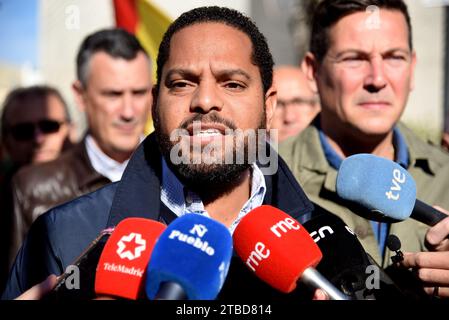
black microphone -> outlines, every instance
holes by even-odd
[[[433,226],[442,220],[448,217],[448,215],[417,199],[414,206],[413,210],[410,217],[425,224],[431,226]]]
[[[417,301],[428,300],[430,299],[424,290],[421,280],[417,276],[417,275],[401,266],[400,262],[404,260],[404,256],[401,250],[401,241],[396,235],[390,234],[387,239],[387,246],[391,251],[396,253],[396,255],[391,257],[393,264],[385,269],[386,274],[390,277],[401,290],[404,294],[405,297],[409,300],[415,300]]]
[[[395,285],[393,281],[375,261],[366,252],[353,231],[338,217],[330,213],[320,215],[308,221],[304,225],[323,253],[323,257],[320,263],[317,267],[317,270],[339,289],[347,295],[356,300],[383,300],[403,297],[401,290]]]
[[[387,247],[388,247],[390,251],[394,252],[397,254],[395,256],[391,257],[391,259],[394,264],[398,264],[404,260],[404,258],[403,254],[401,250],[401,243],[399,239],[396,235],[392,234],[390,234],[387,239]]]
[[[95,287],[95,276],[98,263],[103,250],[107,241],[114,230],[113,227],[102,231],[76,259],[71,265],[67,267],[64,273],[58,277],[58,282],[53,290],[49,294],[44,296],[42,300],[50,300],[54,301],[65,300],[90,300],[96,298]]]

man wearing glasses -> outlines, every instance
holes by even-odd
[[[72,86],[78,106],[85,112],[88,126],[87,134],[83,140],[69,151],[56,160],[42,165],[24,168],[14,177],[12,186],[14,206],[12,252],[10,256],[11,264],[32,222],[42,213],[55,206],[97,189],[109,183],[120,180],[130,156],[143,138],[144,127],[149,115],[152,99],[151,61],[135,37],[122,29],[109,29],[96,32],[86,38],[81,45],[77,57],[77,79]]]
[[[319,112],[320,108],[318,97],[310,88],[305,75],[298,66],[279,66],[274,69],[273,80],[277,90],[278,94],[277,104],[275,114],[272,123],[273,128],[278,130],[278,140],[282,141],[288,138],[296,135],[306,128]]]

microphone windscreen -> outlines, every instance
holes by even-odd
[[[155,245],[147,271],[146,290],[147,295],[150,299],[154,299],[159,291],[162,283],[169,282],[175,283],[181,286],[189,300],[210,300],[215,299],[221,289],[227,274],[232,254],[232,238],[228,229],[222,224],[216,221],[198,214],[185,214],[172,222],[160,237]]]
[[[140,218],[128,218],[121,221],[116,227],[106,244],[101,255],[97,268],[95,280],[95,291],[97,295],[104,295],[125,298],[135,300],[143,293],[145,272],[155,243],[157,239],[165,229],[165,225],[159,222],[152,220]]]
[[[399,238],[395,235],[394,234],[390,234],[387,238],[387,246],[390,250],[395,252],[400,250],[401,248],[401,242]]]
[[[323,257],[317,268],[319,272],[339,289],[348,295],[355,296],[358,291],[364,291],[366,287],[365,283],[367,275],[366,269],[370,264],[368,257],[363,247],[352,230],[338,217],[332,214],[322,214],[304,223],[304,227],[309,231],[311,236],[317,244],[321,250]]]
[[[368,209],[373,213],[377,215],[384,216],[401,221],[410,217],[414,207],[416,199],[416,185],[414,180],[407,170],[396,163],[392,161],[369,154],[358,154],[346,158],[342,163],[338,172],[336,186],[337,195],[346,200],[352,201]]]
[[[246,265],[261,279],[280,291],[286,293],[293,291],[296,287],[296,283],[301,276],[305,269],[316,266],[322,258],[321,251],[312,239],[306,229],[290,216],[278,209],[267,205],[263,205],[249,212],[240,222],[235,231],[233,236],[235,249],[237,253]]]

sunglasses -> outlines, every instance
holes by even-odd
[[[45,119],[39,121],[35,123],[29,122],[21,123],[14,125],[9,128],[10,133],[16,141],[27,141],[31,140],[35,137],[36,127],[44,134],[49,134],[58,132],[60,128],[66,121],[61,122],[54,120]]]

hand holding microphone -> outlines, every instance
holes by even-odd
[[[48,276],[47,279],[40,283],[32,287],[16,298],[13,300],[39,300],[41,299],[53,289],[56,285],[58,280],[58,276],[51,274],[53,275]]]
[[[444,209],[440,207],[435,206],[435,209],[439,211],[445,213],[446,217],[431,228],[430,228],[426,234],[425,244],[427,248],[431,251],[449,251],[449,241],[448,237],[449,233],[449,212]]]
[[[440,296],[449,296],[449,256],[448,249],[449,223],[448,212],[441,208],[436,209],[416,199],[416,184],[408,171],[392,161],[369,154],[359,154],[347,158],[343,162],[338,173],[336,186],[338,195],[343,199],[352,201],[368,209],[373,216],[381,220],[388,218],[394,221],[401,221],[410,217],[433,227],[428,230],[425,241],[427,246],[430,250],[436,250],[441,252],[405,253],[402,265],[406,267],[418,270],[418,277],[423,281],[426,292]]]
[[[155,242],[166,226],[156,221],[139,218],[128,218],[123,220],[114,228],[103,230],[74,262],[69,269],[76,269],[79,286],[78,288],[69,288],[65,282],[74,276],[67,272],[58,277],[58,282],[55,288],[43,298],[53,300],[86,300],[109,297],[117,298],[136,299],[141,296],[143,285],[143,277]]]
[[[433,250],[437,252],[424,252],[412,253],[408,252],[404,253],[404,259],[402,263],[402,266],[415,269],[418,276],[424,284],[424,290],[430,295],[440,297],[449,298],[449,242],[448,238],[449,234],[449,216],[431,228],[428,231],[426,235],[426,244],[429,250]],[[441,208],[437,209],[449,215],[449,212]]]

